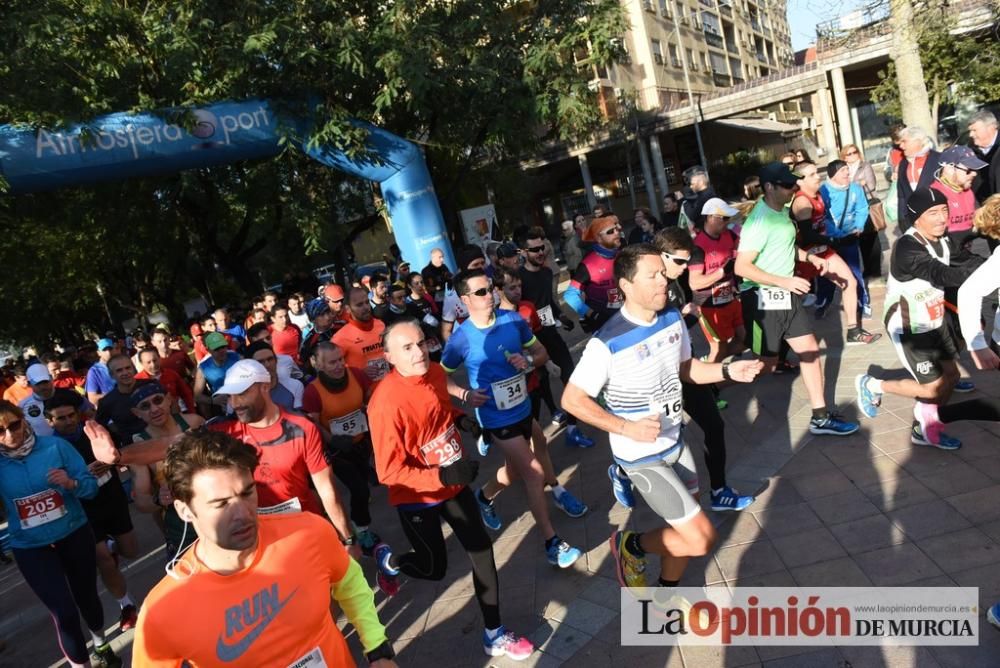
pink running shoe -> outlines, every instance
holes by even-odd
[[[913,411],[914,417],[919,423],[924,437],[930,444],[935,445],[940,444],[942,434],[944,427],[940,421],[938,415],[938,409],[937,405],[920,401],[915,402]]]
[[[515,661],[522,661],[529,657],[534,651],[534,647],[529,640],[506,630],[505,628],[501,628],[501,633],[491,642],[484,630],[483,645],[485,653],[490,656],[505,656]]]

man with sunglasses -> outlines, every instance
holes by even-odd
[[[963,247],[973,233],[973,220],[977,205],[976,198],[972,188],[978,171],[988,167],[987,163],[979,159],[968,147],[955,145],[941,152],[939,160],[941,167],[931,187],[944,195],[948,202],[949,217],[948,226],[948,234],[956,248]]]
[[[565,385],[576,368],[568,347],[558,330],[560,325],[568,331],[574,330],[575,322],[561,311],[555,291],[556,282],[552,271],[547,265],[547,249],[545,245],[545,232],[541,227],[535,226],[522,231],[523,236],[515,237],[515,241],[525,252],[525,262],[519,273],[522,284],[522,299],[533,304],[542,326],[536,336],[545,348],[552,362],[559,367],[561,380]],[[558,409],[552,416],[552,423],[556,428],[568,423],[565,441],[568,445],[584,448],[592,447],[595,443],[578,427],[576,418]],[[586,226],[586,217],[578,216],[577,225]]]
[[[580,550],[571,547],[556,534],[551,522],[544,492],[546,474],[531,447],[532,439],[542,443],[544,435],[539,424],[532,418],[525,373],[544,365],[548,358],[546,351],[518,312],[494,309],[493,286],[482,270],[459,272],[455,279],[455,287],[469,313],[469,319],[457,328],[445,346],[441,364],[449,374],[465,363],[470,384],[475,394],[486,393],[486,401],[476,409],[476,416],[483,429],[483,438],[502,452],[506,460],[493,479],[476,493],[484,523],[495,532],[502,527],[492,500],[518,477],[524,480],[530,510],[545,540],[544,547],[549,564],[568,569],[580,556]],[[556,504],[560,505],[561,486],[557,484],[552,489]]]
[[[748,330],[748,343],[753,353],[763,360],[769,372],[777,363],[782,339],[786,341],[801,360],[801,372],[812,410],[809,428],[812,434],[848,435],[858,430],[858,424],[844,421],[827,409],[824,394],[823,372],[817,343],[806,311],[802,304],[802,296],[810,290],[810,281],[794,275],[795,259],[810,262],[822,276],[829,268],[825,259],[808,253],[796,245],[797,229],[786,208],[797,190],[800,176],[779,161],[764,166],[758,175],[765,196],[752,208],[742,229],[735,266],[735,273],[744,279],[741,285],[741,299],[744,323]]]
[[[468,311],[451,283],[446,291],[441,314],[441,332],[442,340],[447,342],[455,328],[468,318]],[[455,253],[459,272],[474,270],[485,270],[487,263],[481,247],[469,244],[462,247]],[[419,314],[413,313],[417,318],[422,319]]]
[[[595,331],[620,309],[622,304],[622,296],[614,280],[613,268],[614,260],[622,245],[622,227],[617,217],[613,215],[593,219],[582,240],[591,244],[591,251],[585,255],[577,269],[564,296],[566,301],[577,313],[581,319],[581,327],[587,332]]]

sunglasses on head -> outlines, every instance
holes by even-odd
[[[688,264],[690,260],[690,257],[682,257],[673,255],[669,253],[663,253],[662,255],[667,258],[673,261],[676,265],[680,266],[684,266]]]
[[[18,419],[11,422],[5,427],[0,424],[0,434],[8,433],[13,434],[17,432],[22,428],[23,424],[23,420]]]
[[[135,407],[141,411],[149,411],[154,406],[161,406],[165,402],[166,398],[164,395],[156,395],[141,402]]]

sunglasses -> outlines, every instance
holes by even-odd
[[[957,170],[962,172],[966,174],[975,173],[977,170],[970,169],[966,167],[959,165],[953,165],[953,167]]]
[[[601,233],[609,236],[619,233],[622,229],[622,226],[616,226],[606,230]]]
[[[688,264],[690,260],[690,257],[682,257],[673,255],[669,253],[662,253],[663,256],[673,261],[676,265],[680,266],[684,266]]]
[[[845,155],[857,155],[860,153],[856,150],[847,151]]]
[[[466,294],[473,295],[479,297],[484,297],[489,294],[493,294],[492,293],[493,288],[492,285],[472,291]]]
[[[529,247],[525,248],[526,251],[532,253],[537,253],[542,252],[546,249],[544,245],[537,245],[539,246]]]
[[[13,435],[22,429],[23,424],[23,420],[18,419],[13,421],[6,426],[0,425],[0,434],[9,433]]]
[[[141,411],[149,411],[154,406],[161,406],[166,401],[166,397],[163,395],[156,395],[142,402],[137,405],[136,408]]]

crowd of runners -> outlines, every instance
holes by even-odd
[[[711,552],[717,535],[701,503],[693,449],[684,437],[685,413],[703,430],[710,512],[739,512],[755,501],[726,483],[725,387],[769,373],[801,374],[812,412],[808,429],[815,436],[845,437],[860,428],[826,402],[827,386],[814,326],[835,307],[839,287],[845,345],[870,345],[886,334],[912,379],[890,380],[862,374],[855,383],[861,418],[875,417],[885,392],[914,398],[911,442],[947,451],[962,447],[944,428],[957,420],[1000,420],[1000,401],[989,396],[949,403],[952,392],[975,389],[957,366],[964,350],[978,369],[998,369],[1000,328],[993,324],[1000,258],[972,251],[980,236],[994,249],[1000,241],[1000,195],[995,194],[997,119],[980,113],[976,149],[954,147],[932,155],[915,128],[903,129],[893,178],[909,190],[899,214],[903,234],[892,243],[883,322],[875,319],[866,283],[873,270],[863,246],[870,226],[868,172],[855,146],[822,169],[801,153],[764,166],[748,182],[746,202],[732,204],[716,196],[703,169],[690,170],[684,200],[668,195],[663,224],[647,210],[636,210],[627,244],[621,219],[602,208],[563,224],[563,250],[572,278],[560,300],[552,244],[541,227],[521,227],[500,247],[463,246],[449,268],[439,248],[420,272],[400,258],[388,259],[384,271],[347,286],[327,282],[314,294],[268,292],[250,304],[243,322],[221,307],[180,333],[164,327],[34,356],[14,369],[0,405],[0,494],[8,517],[9,545],[23,578],[54,618],[60,648],[71,666],[121,665],[108,643],[97,578],[120,605],[119,631],[136,628],[132,665],[352,666],[351,653],[329,610],[334,603],[351,622],[371,666],[395,666],[393,648],[373,599],[443,578],[449,568],[443,522],[471,561],[485,654],[523,660],[535,650],[526,638],[504,624],[492,536],[520,511],[501,492],[520,484],[538,531],[537,555],[556,571],[571,567],[591,545],[571,545],[559,530],[589,513],[588,506],[569,491],[549,452],[554,440],[584,450],[607,440],[607,493],[629,510],[642,499],[660,519],[641,530],[614,531],[609,544],[621,587],[677,587],[689,559]],[[132,515],[148,514],[163,536],[167,576],[149,592],[131,593],[119,562],[140,555]],[[372,521],[372,488],[383,485],[407,542],[389,545]],[[590,336],[576,361],[563,335],[578,326]],[[709,347],[703,357],[693,355],[689,329],[698,325]],[[375,560],[375,583],[367,582],[358,560]],[[490,457],[500,465],[488,476],[479,470]],[[655,578],[645,572],[652,556],[660,557]]]

